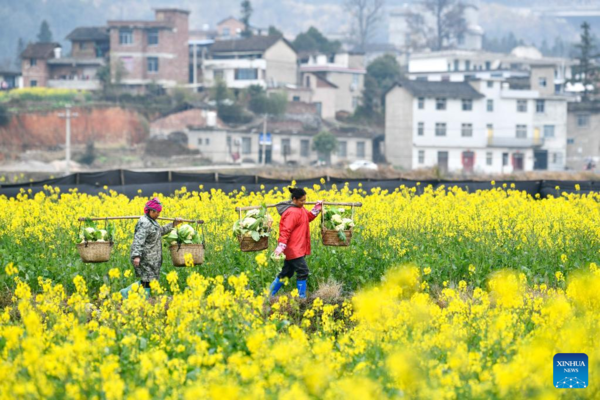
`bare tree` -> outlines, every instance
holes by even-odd
[[[464,17],[465,9],[469,6],[460,0],[423,0],[420,2],[422,13],[413,12],[408,19],[407,23],[413,40],[417,46],[421,45],[425,45],[437,50],[441,50],[452,45],[467,31],[467,24]]]
[[[367,45],[371,39],[378,23],[382,20],[383,14],[383,9],[385,5],[385,0],[345,0],[345,9],[350,13],[352,19],[353,31],[358,49],[364,51]]]

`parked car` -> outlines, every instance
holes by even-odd
[[[359,160],[352,162],[348,167],[350,170],[355,171],[363,169],[366,170],[378,170],[378,165],[370,161],[364,160]]]

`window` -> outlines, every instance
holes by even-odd
[[[446,123],[436,123],[435,128],[435,135],[438,136],[446,136]]]
[[[465,62],[465,69],[466,71],[470,70],[471,64],[470,66],[470,62],[471,61],[467,60]]]
[[[148,57],[147,62],[147,71],[150,73],[155,73],[159,71],[159,62],[157,57]]]
[[[510,153],[502,153],[502,166],[508,166],[509,154]]]
[[[527,100],[517,100],[517,112],[527,112]]]
[[[552,163],[555,164],[562,164],[563,162],[563,154],[558,152],[554,152],[553,154],[552,152]]]
[[[352,99],[352,105],[353,109],[356,109],[358,107],[359,103],[359,97],[355,96]]]
[[[317,102],[315,103],[314,103],[316,107],[318,115],[321,116],[322,116],[322,102]]]
[[[282,156],[286,156],[291,154],[291,140],[289,139],[281,139],[281,154]]]
[[[419,150],[418,155],[418,162],[419,164],[423,164],[425,159],[425,151],[423,150]]]
[[[575,139],[573,138],[568,138],[567,140],[567,144],[570,145],[574,144],[575,143]]]
[[[589,115],[585,114],[581,114],[577,115],[577,123],[578,127],[585,127],[589,126]]]
[[[519,138],[526,138],[527,136],[527,125],[516,125],[516,137]]]
[[[226,37],[229,37],[230,35],[230,28],[228,27],[224,27],[222,31],[222,35]]]
[[[30,82],[30,86],[33,87],[37,87],[38,85],[38,84],[37,80],[31,80]]]
[[[203,140],[202,138],[198,138],[197,143],[198,145],[202,145],[203,141]]]
[[[357,157],[364,158],[365,156],[365,143],[364,141],[360,141],[356,143],[357,147]]]
[[[152,29],[148,31],[147,36],[147,42],[149,46],[158,45],[159,41],[159,33],[158,29]]]
[[[310,141],[307,139],[302,139],[300,142],[300,156],[304,157],[308,157],[310,150]]]
[[[454,60],[454,71],[458,71],[459,69],[459,60]]]
[[[493,112],[494,110],[494,101],[492,99],[488,99],[487,102],[487,111],[489,112]]]
[[[418,109],[424,109],[425,101],[426,100],[422,97],[421,97],[419,98],[418,99]]]
[[[424,136],[424,122],[419,122],[418,125],[418,136]]]
[[[485,68],[486,70],[490,70],[491,68],[491,63],[490,61],[486,61],[485,64]]]
[[[205,144],[208,145],[210,145],[210,138],[206,138],[205,140]]]
[[[295,102],[299,102],[300,100],[300,96],[293,96],[293,101]]]
[[[251,138],[247,137],[243,137],[242,140],[242,154],[251,154]]]
[[[345,141],[342,141],[338,142],[338,148],[337,152],[339,157],[347,157],[347,142]]]
[[[124,45],[128,45],[133,44],[133,31],[134,30],[130,29],[123,28],[119,30],[119,44]]]
[[[353,77],[353,85],[355,85],[355,87],[358,87],[360,80],[359,82],[360,75],[358,74],[353,74],[352,79]]]
[[[235,72],[235,80],[254,80],[258,79],[258,70],[256,69],[248,68],[244,68],[242,69],[236,69]]]
[[[488,124],[486,125],[488,136],[493,136],[493,132],[494,128],[493,129],[493,124]]]
[[[462,110],[465,111],[472,111],[472,105],[473,107],[472,100],[470,99],[463,99],[462,102]]]
[[[37,59],[33,58],[31,59],[30,60],[30,66],[32,67],[37,65]]]
[[[436,109],[439,110],[445,110],[446,108],[446,98],[437,98],[436,101]]]
[[[547,138],[554,138],[555,129],[554,125],[544,125],[544,137]]]
[[[487,166],[491,166],[493,163],[493,153],[491,152],[486,152],[486,164]]]
[[[492,81],[487,81],[487,88],[493,88],[494,84],[494,82]]]
[[[459,34],[461,35],[458,35],[457,39],[458,45],[464,45],[465,43],[465,36],[463,34]]]
[[[544,113],[545,111],[545,101],[543,100],[536,100],[536,113]]]
[[[547,81],[545,77],[539,77],[538,80],[539,86],[544,87],[548,86],[547,85]]]
[[[473,135],[473,128],[472,123],[463,123],[461,127],[461,136],[464,137],[472,137]]]
[[[311,83],[310,76],[306,76],[306,81],[305,79],[306,84],[305,85],[306,87],[310,87],[311,85]]]
[[[214,80],[224,80],[224,70],[218,69],[220,70],[214,70],[213,74],[214,78]]]
[[[85,50],[87,46],[86,47],[87,43],[85,42],[80,42],[79,45],[80,50]]]

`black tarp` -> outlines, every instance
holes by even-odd
[[[14,197],[22,191],[31,189],[32,194],[42,191],[46,185],[60,188],[62,194],[76,188],[80,193],[95,194],[105,191],[105,187],[131,197],[138,195],[140,189],[143,196],[149,196],[155,193],[170,195],[185,186],[190,191],[197,191],[201,185],[204,191],[219,189],[229,193],[244,188],[248,192],[280,188],[290,185],[291,181],[250,175],[240,175],[213,173],[189,173],[162,171],[158,172],[138,172],[123,170],[111,170],[111,171],[88,173],[80,173],[58,178],[26,183],[0,185],[0,195]],[[416,187],[420,195],[430,185],[435,189],[457,187],[473,193],[479,190],[502,188],[524,191],[533,196],[537,194],[544,198],[550,195],[559,196],[563,193],[581,193],[600,192],[600,181],[560,181],[550,180],[528,181],[496,181],[494,185],[489,181],[463,180],[457,181],[390,179],[375,180],[367,179],[352,179],[323,176],[296,181],[297,186],[311,188],[315,185],[328,189],[335,185],[339,190],[346,185],[352,190],[360,188],[368,192],[375,188],[393,191],[403,186],[410,188]]]

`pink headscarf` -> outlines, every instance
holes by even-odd
[[[157,212],[161,212],[162,210],[162,205],[159,200],[158,198],[153,198],[147,202],[144,208],[144,213],[146,213],[146,214],[151,210],[153,210]]]

